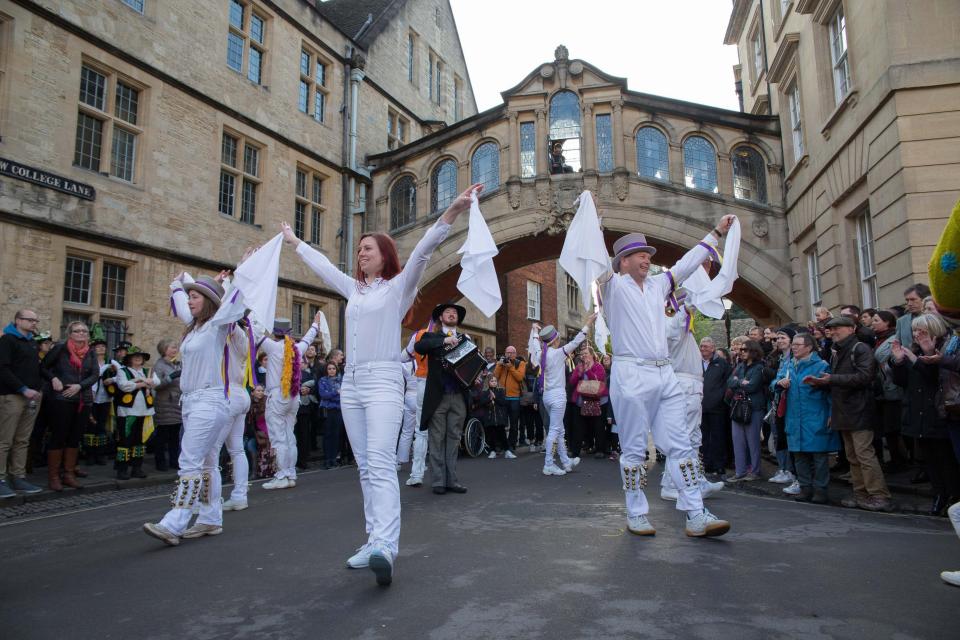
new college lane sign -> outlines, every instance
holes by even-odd
[[[94,200],[96,196],[95,187],[13,161],[0,157],[0,175],[5,175],[88,200]]]

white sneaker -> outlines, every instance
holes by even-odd
[[[367,568],[369,565],[369,558],[374,546],[369,543],[366,543],[357,549],[355,554],[346,561],[347,568],[356,569]]]
[[[692,537],[709,537],[720,536],[729,531],[730,525],[727,521],[721,520],[704,508],[700,513],[693,517],[687,516],[685,531],[687,536]]]
[[[538,452],[538,448],[537,445],[533,444],[531,444],[529,448],[529,452],[532,453],[536,453]]]
[[[788,495],[799,495],[801,492],[801,487],[797,481],[793,481],[790,485],[782,489],[782,492]]]
[[[633,534],[643,536],[650,536],[655,535],[656,531],[647,518],[646,515],[641,515],[637,516],[628,516],[628,531]]]
[[[945,571],[941,572],[940,576],[943,581],[949,584],[956,586],[960,586],[960,570],[956,571]]]
[[[242,501],[238,500],[233,500],[232,498],[223,502],[222,507],[223,511],[237,511],[244,510],[248,508],[248,502],[245,500]]]
[[[290,487],[290,481],[286,478],[275,478],[272,480],[268,481],[263,484],[263,489],[268,490],[286,489]]]
[[[580,457],[575,457],[570,459],[569,458],[569,462],[563,465],[563,469],[568,473],[572,472],[575,467],[580,463]]]
[[[706,499],[721,491],[724,487],[724,482],[712,482],[702,479],[699,485],[702,499]]]
[[[544,465],[542,472],[544,475],[548,475],[561,476],[566,475],[566,470],[562,469],[554,464]]]
[[[794,477],[790,472],[783,470],[779,470],[775,475],[768,480],[768,482],[780,484],[789,484],[794,482]]]
[[[180,542],[180,537],[170,531],[160,524],[148,523],[144,523],[143,528],[144,532],[153,537],[160,540],[169,546],[177,546]]]
[[[192,539],[207,536],[213,536],[220,535],[223,531],[221,526],[203,523],[197,523],[185,530],[182,536],[185,539]]]
[[[422,476],[411,476],[405,482],[406,486],[417,487],[422,486],[423,481]]]
[[[517,456],[510,450],[506,450],[504,454],[504,458],[509,459],[516,459]]]
[[[674,488],[661,487],[660,494],[661,499],[669,501],[677,501],[679,496],[678,489]]]
[[[496,451],[491,451],[489,455],[486,457],[489,459],[495,459],[497,458],[497,454]]]
[[[377,584],[381,586],[391,585],[393,572],[393,557],[390,552],[377,545],[373,546],[368,559],[368,566],[375,574]]]

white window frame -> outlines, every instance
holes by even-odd
[[[856,217],[857,243],[857,249],[861,286],[862,308],[878,307],[879,303],[873,231],[872,230],[872,219],[869,210],[865,211]]]
[[[756,85],[760,78],[763,71],[763,56],[761,30],[762,26],[758,24],[755,30],[751,35],[750,40],[751,55],[752,85]]]
[[[794,161],[799,161],[805,153],[803,137],[802,112],[802,105],[798,78],[794,78],[788,86],[786,92],[788,103],[788,111],[790,118],[791,137],[793,149]]]
[[[541,320],[541,283],[528,280],[526,281],[527,293],[527,320]]]
[[[805,252],[806,260],[809,297],[812,308],[815,309],[822,305],[822,293],[819,260],[816,244],[813,247]]]
[[[569,315],[579,315],[579,311],[581,307],[580,290],[575,280],[567,273],[565,273],[565,280],[566,298]]]
[[[101,141],[97,168],[85,167],[76,160],[77,153],[76,144],[79,131],[74,132],[74,166],[111,176],[124,182],[137,183],[140,143],[142,139],[144,119],[145,87],[99,64],[84,59],[81,69],[81,79],[84,68],[104,77],[104,94],[102,106],[92,105],[78,98],[78,129],[81,115],[99,121],[101,125],[100,137]],[[115,170],[115,144],[118,129],[132,136],[130,176],[119,175]],[[118,103],[117,90],[121,84],[137,94],[137,104],[136,111],[133,115],[135,122],[131,122],[117,113]]]
[[[124,325],[125,331],[129,331],[129,322],[131,315],[131,310],[139,308],[141,302],[132,284],[137,276],[133,272],[135,263],[104,255],[91,253],[83,250],[76,250],[68,246],[63,267],[64,278],[66,274],[66,259],[73,259],[85,261],[91,264],[90,281],[87,290],[87,303],[66,301],[62,288],[60,292],[61,310],[61,321],[71,317],[84,316],[88,326],[95,322],[118,321]],[[123,300],[123,309],[118,309],[102,306],[104,267],[107,263],[125,269]]]
[[[845,17],[842,3],[840,3],[830,20],[828,29],[834,91],[835,104],[839,105],[850,91],[851,82],[848,58],[848,47]]]

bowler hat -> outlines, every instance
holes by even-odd
[[[205,275],[201,275],[193,282],[182,284],[185,291],[196,291],[213,302],[214,306],[219,308],[224,294],[223,286],[213,278]]]
[[[450,302],[437,305],[434,309],[431,315],[435,322],[440,322],[440,317],[444,310],[451,308],[456,309],[458,316],[457,324],[459,325],[463,323],[466,315],[466,309],[462,306]]]
[[[656,253],[656,249],[648,244],[644,234],[640,233],[630,233],[618,239],[613,246],[614,256],[612,262],[613,272],[620,273],[620,262],[622,258],[633,253],[641,251],[648,252],[651,256]]]
[[[549,344],[553,342],[559,335],[557,329],[552,325],[547,325],[539,332],[539,336],[541,340],[544,344]]]
[[[286,318],[275,318],[274,323],[273,329],[273,333],[277,335],[285,335],[290,333],[292,329],[292,324],[290,319]]]

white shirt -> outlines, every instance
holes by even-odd
[[[268,392],[279,390],[281,381],[284,357],[284,340],[277,341],[267,336],[257,347],[267,354],[266,367],[266,380],[263,388]],[[315,339],[319,329],[316,324],[312,324],[307,333],[295,345],[301,356]],[[299,395],[299,388],[290,392]],[[298,360],[293,366],[299,366]]]
[[[401,272],[391,280],[377,279],[372,284],[364,285],[337,269],[323,254],[304,243],[300,243],[297,252],[308,266],[327,284],[347,300],[346,313],[346,363],[356,365],[371,362],[399,362],[401,321],[415,299],[419,281],[433,252],[449,233],[450,226],[439,218],[417,244]]]
[[[188,333],[180,345],[182,368],[180,380],[181,393],[185,394],[206,388],[224,387],[223,370],[224,347],[229,337],[230,349],[230,383],[242,385],[245,354],[250,350],[245,332],[233,323],[213,327],[208,321],[199,330],[195,329]],[[171,283],[171,304],[175,314],[185,325],[194,321],[188,306],[188,297],[180,282],[176,280]]]
[[[94,404],[100,404],[110,402],[111,400],[110,394],[107,392],[106,385],[103,380],[104,373],[113,366],[112,362],[106,362],[103,364],[99,365],[100,377],[94,386]]]
[[[556,390],[565,391],[566,379],[566,372],[565,361],[567,356],[576,350],[586,337],[586,329],[584,328],[569,342],[560,348],[549,347],[546,354],[543,393]]]
[[[646,278],[642,289],[631,276],[624,273],[612,275],[607,281],[600,284],[603,309],[611,335],[615,361],[619,357],[649,360],[668,359],[669,353],[666,336],[666,317],[664,310],[667,297],[671,290],[669,275],[666,272]],[[709,251],[698,244],[686,253],[670,270],[675,282],[682,282],[707,259]],[[702,241],[715,247],[716,239],[709,233]]]
[[[161,382],[152,369],[147,377],[142,369],[134,369],[130,367],[125,367],[120,370],[116,377],[116,385],[124,394],[136,391],[132,407],[117,407],[117,413],[118,417],[137,416],[154,416],[154,406],[148,406],[145,399],[145,394],[154,394],[151,388],[137,389],[136,385],[138,381],[150,380],[156,385]],[[133,378],[128,378],[124,369],[132,374]]]
[[[688,307],[682,306],[680,311],[671,318],[667,318],[666,326],[669,355],[675,372],[691,375],[702,379],[704,369],[703,362],[696,339],[692,333],[687,330],[687,322],[691,311]]]

